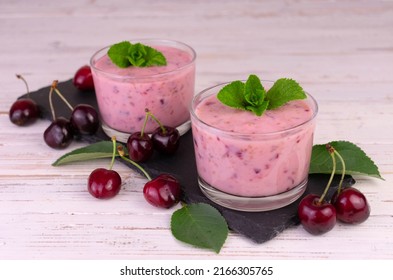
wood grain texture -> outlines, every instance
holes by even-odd
[[[78,0],[60,1],[0,1],[0,221],[0,259],[204,259],[393,259],[393,123],[393,1],[313,1],[309,0],[263,1],[174,1],[132,1],[120,0],[108,1]],[[169,231],[169,221],[173,210],[156,210],[143,201],[141,190],[145,180],[121,164],[114,165],[124,179],[121,193],[116,198],[106,201],[95,201],[86,191],[86,179],[93,168],[108,165],[106,160],[87,162],[52,168],[51,163],[65,152],[49,149],[42,140],[42,134],[49,122],[40,120],[31,127],[19,128],[9,122],[8,111],[13,101],[25,91],[24,85],[15,78],[15,73],[23,74],[33,91],[47,85],[54,79],[68,80],[80,66],[88,63],[90,57],[97,49],[121,40],[152,37],[179,40],[193,46],[198,54],[196,92],[219,82],[246,78],[251,72],[271,81],[284,76],[296,79],[319,101],[318,125],[315,137],[316,144],[341,139],[352,141],[364,149],[378,165],[385,181],[362,177],[357,179],[357,185],[368,197],[372,210],[370,219],[358,226],[339,225],[332,231],[321,237],[310,236],[300,227],[287,230],[269,242],[257,245],[238,235],[231,233],[220,254],[193,248],[174,239]],[[84,145],[75,141],[67,151]]]

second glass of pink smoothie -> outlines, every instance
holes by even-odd
[[[101,49],[92,56],[90,63],[92,71],[97,101],[104,132],[109,136],[116,136],[119,141],[126,142],[130,134],[137,131],[141,131],[145,118],[145,109],[149,110],[162,124],[178,128],[180,134],[184,134],[190,127],[190,119],[189,108],[194,95],[195,75],[195,65],[196,53],[191,47],[181,42],[157,39],[135,40],[130,43],[140,43],[154,48],[163,53],[167,62],[167,66],[133,67],[121,68],[113,64],[107,53],[110,46]],[[148,120],[145,130],[148,134],[158,127],[155,121]]]
[[[297,200],[306,190],[315,126],[315,119],[318,109],[316,101],[308,93],[306,99],[291,101],[279,108],[272,110],[268,110],[260,117],[251,112],[232,108],[221,103],[217,98],[217,93],[227,84],[222,84],[207,89],[196,95],[191,105],[191,119],[198,178],[200,188],[207,197],[218,204],[233,209],[250,212],[271,210],[283,207]],[[265,88],[269,88],[274,83],[261,81]]]

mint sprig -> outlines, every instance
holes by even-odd
[[[295,81],[291,79],[284,78],[277,80],[271,88],[266,92],[259,78],[252,73],[244,84],[242,81],[235,81],[225,86],[218,92],[217,97],[223,104],[233,108],[251,111],[258,116],[260,116],[267,110],[275,109],[285,104],[290,101],[298,99],[305,99],[306,95],[301,86]]]
[[[159,66],[165,66],[167,63],[165,56],[160,52],[153,48],[149,46],[144,45],[140,43],[133,44],[127,41],[124,41],[119,43],[112,45],[109,49],[107,53],[112,62],[116,65],[121,68],[126,68],[130,66],[140,67]]]
[[[265,100],[266,92],[261,83],[259,78],[255,75],[250,75],[248,79],[245,84],[244,92],[244,96],[247,104],[245,109],[254,112],[256,115],[261,116],[266,109],[267,109],[269,102]]]

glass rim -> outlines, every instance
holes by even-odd
[[[313,113],[311,117],[305,121],[294,126],[288,128],[270,132],[256,133],[246,133],[230,131],[224,130],[213,126],[200,119],[195,113],[196,103],[199,98],[205,93],[215,88],[222,87],[232,82],[223,82],[207,88],[203,90],[194,96],[192,100],[190,113],[191,117],[191,121],[196,120],[203,126],[216,133],[224,134],[225,135],[239,138],[260,137],[266,137],[279,135],[285,133],[289,133],[302,127],[312,122],[316,118],[318,111],[318,104],[314,97],[306,91],[305,93],[307,98],[302,100],[310,100],[313,108]],[[274,83],[274,81],[268,80],[261,80],[261,82],[265,82]],[[218,91],[207,95],[206,98],[218,93]],[[240,81],[245,82],[245,79]]]
[[[131,41],[142,43],[145,44],[156,42],[154,43],[162,43],[166,46],[171,46],[173,47],[180,46],[184,47],[182,49],[187,49],[191,56],[191,61],[180,67],[174,69],[159,73],[142,75],[137,76],[133,75],[121,75],[108,72],[96,67],[93,62],[96,57],[102,52],[107,49],[108,49],[113,45],[108,45],[100,49],[94,53],[91,57],[89,61],[90,66],[93,70],[113,78],[126,79],[135,79],[157,77],[164,76],[181,70],[188,67],[194,63],[196,59],[197,55],[195,50],[189,45],[179,41],[166,39],[152,38],[145,39],[135,39]],[[182,48],[176,47],[180,49]]]

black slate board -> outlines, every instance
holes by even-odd
[[[152,177],[164,172],[174,175],[180,181],[184,194],[183,199],[186,203],[201,202],[209,203],[218,209],[225,218],[231,230],[245,236],[257,243],[263,243],[273,238],[287,228],[298,225],[299,221],[297,217],[297,205],[301,198],[296,202],[283,208],[271,211],[263,212],[244,212],[227,209],[216,204],[207,199],[201,192],[198,186],[193,144],[191,130],[182,136],[179,149],[174,156],[162,156],[157,153],[154,154],[152,159],[142,165]],[[94,91],[90,92],[81,92],[72,85],[72,79],[58,84],[58,88],[71,104],[74,106],[81,103],[89,104],[97,108],[96,100]],[[50,120],[53,118],[50,112],[48,96],[50,86],[48,86],[30,93],[30,98],[37,102],[41,110],[42,118]],[[304,195],[311,193],[321,194],[328,180],[329,175],[315,174],[309,176],[307,189]],[[70,109],[54,93],[53,102],[57,116],[69,117],[71,113]],[[94,136],[84,136],[78,140],[88,143],[92,143],[103,140],[109,140],[101,128]],[[330,189],[328,196],[332,194],[336,190],[339,180],[339,176],[336,176]],[[346,176],[344,183],[345,187],[355,184],[355,180],[350,176]],[[128,162],[122,162],[134,169]]]

